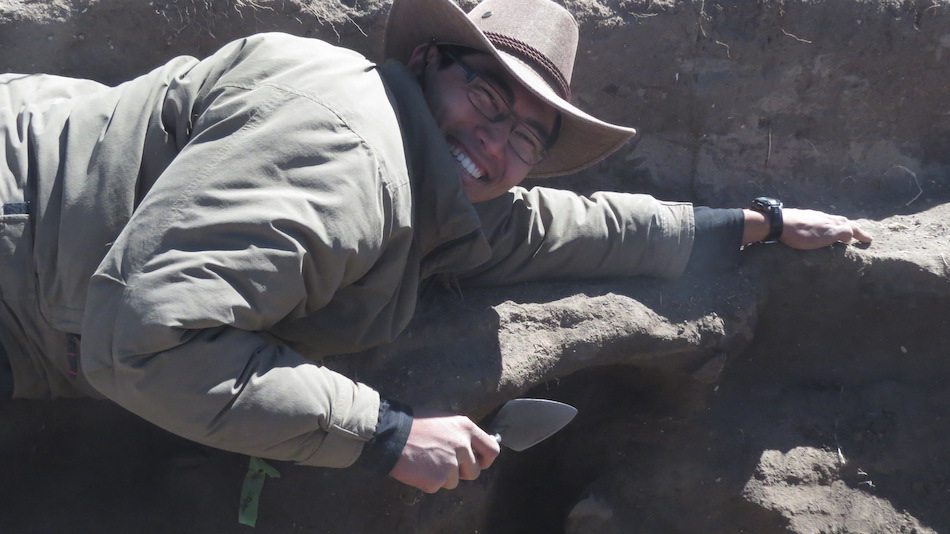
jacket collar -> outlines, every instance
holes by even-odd
[[[490,259],[491,251],[490,246],[482,231],[478,214],[466,197],[448,146],[429,109],[419,85],[412,73],[402,64],[394,60],[389,60],[378,68],[396,110],[405,148],[412,190],[414,239],[420,248],[423,260],[421,278],[440,273],[467,271]]]

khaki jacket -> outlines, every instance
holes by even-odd
[[[20,257],[30,245],[30,274],[0,267],[0,285],[9,314],[0,314],[0,339],[11,354],[18,397],[102,394],[152,422],[192,440],[241,453],[314,465],[351,465],[375,430],[379,401],[376,390],[319,366],[316,359],[386,344],[403,331],[414,311],[420,282],[437,273],[463,273],[477,283],[492,284],[561,277],[648,274],[675,277],[685,266],[692,243],[692,210],[688,204],[663,203],[644,195],[600,194],[585,198],[561,190],[516,188],[500,199],[474,207],[465,199],[449,152],[410,72],[395,62],[378,67],[355,53],[310,39],[267,33],[231,43],[208,59],[178,58],[148,74],[114,88],[87,81],[45,76],[0,76],[0,125],[9,146],[0,163],[3,201],[29,201],[30,216],[10,223],[10,255]],[[6,290],[14,283],[28,283],[29,290],[14,296]]]

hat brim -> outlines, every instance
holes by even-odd
[[[416,46],[432,41],[456,44],[480,50],[492,55],[533,94],[560,112],[562,122],[558,139],[545,160],[532,168],[529,177],[540,178],[573,173],[593,165],[618,149],[636,135],[636,129],[607,123],[584,112],[559,96],[544,79],[519,58],[495,48],[482,31],[467,16],[452,0],[394,0],[388,17],[384,42],[384,57],[407,62]]]

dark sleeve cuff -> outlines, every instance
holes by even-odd
[[[381,398],[377,426],[373,436],[363,447],[363,452],[355,464],[386,476],[392,470],[400,456],[409,436],[413,420],[411,407],[400,402]]]
[[[690,257],[685,270],[686,273],[696,273],[714,271],[724,271],[737,266],[739,262],[742,236],[744,231],[744,215],[742,209],[717,209],[706,207],[694,207],[695,234],[694,242]]]

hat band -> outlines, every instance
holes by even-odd
[[[541,67],[548,76],[551,79],[557,83],[557,88],[560,95],[564,100],[569,100],[570,96],[570,88],[567,81],[561,72],[553,62],[540,52],[526,43],[508,36],[492,32],[483,32],[490,42],[497,47],[520,57],[524,60],[537,65]]]

